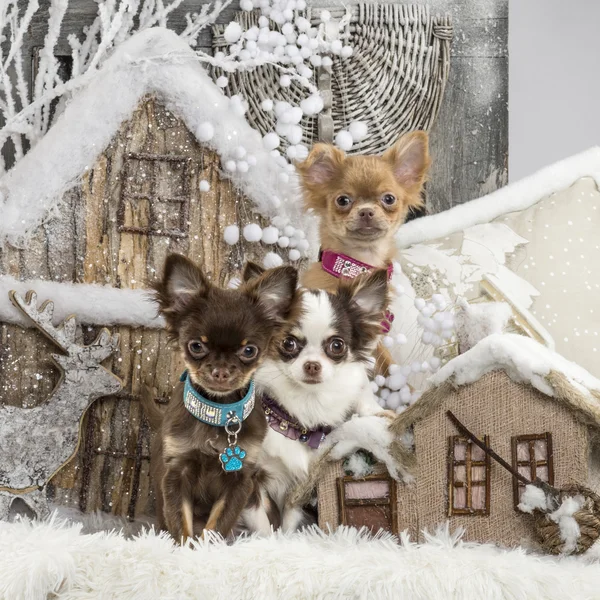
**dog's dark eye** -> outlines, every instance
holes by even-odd
[[[258,352],[259,352],[257,347],[253,345],[247,345],[242,348],[239,354],[241,360],[247,362],[254,360],[258,356]]]
[[[195,358],[200,358],[204,356],[207,352],[206,348],[203,343],[199,341],[193,340],[188,343],[188,349],[191,355]]]
[[[337,197],[335,203],[336,201],[337,206],[341,207],[342,208],[347,208],[352,202],[352,201],[348,196],[342,195]]]
[[[382,203],[387,206],[393,206],[396,202],[396,198],[394,195],[390,194],[384,194],[381,199]]]
[[[283,340],[282,345],[283,350],[287,353],[292,354],[296,352],[298,348],[298,342],[296,338],[292,336],[288,336]]]
[[[345,353],[346,349],[346,345],[343,339],[338,337],[330,338],[326,348],[326,353],[332,357],[340,357]]]

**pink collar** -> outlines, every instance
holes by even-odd
[[[322,268],[328,273],[337,278],[342,277],[352,279],[361,274],[375,269],[376,267],[362,262],[340,253],[329,250],[320,250],[319,260],[322,262]],[[391,279],[393,274],[393,267],[391,263],[387,266],[388,275],[388,279]]]
[[[322,264],[322,268],[328,273],[337,278],[346,278],[353,279],[361,274],[375,269],[375,267],[362,262],[340,253],[329,250],[320,250],[319,259]],[[390,332],[394,319],[394,315],[390,310],[386,310],[384,318],[381,325],[383,334],[386,334]],[[393,265],[390,263],[387,268],[388,274],[388,280],[391,280],[393,273]]]

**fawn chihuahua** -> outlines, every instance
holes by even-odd
[[[302,277],[302,284],[309,288],[316,288],[335,292],[339,284],[339,278],[352,278],[363,272],[386,267],[391,277],[392,263],[396,253],[395,235],[410,209],[422,205],[421,193],[430,163],[427,133],[419,131],[403,135],[383,156],[347,156],[340,150],[328,144],[316,144],[306,160],[297,166],[303,188],[306,209],[313,209],[320,218],[321,255],[318,262],[311,264]],[[377,371],[386,372],[392,358],[381,344],[377,349]],[[392,315],[388,314],[383,323],[384,331],[391,326]]]

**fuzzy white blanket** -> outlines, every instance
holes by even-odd
[[[218,540],[202,542],[190,547],[176,547],[167,536],[146,532],[130,540],[120,533],[81,534],[81,525],[69,525],[55,517],[44,523],[0,523],[0,598],[8,600],[84,599],[161,600],[205,599],[244,600],[374,599],[407,600],[435,599],[536,600],[600,598],[600,564],[575,558],[555,559],[526,554],[522,549],[504,551],[493,547],[461,542],[459,535],[442,530],[419,546],[404,539],[399,545],[390,535],[370,536],[345,527],[328,536],[316,529],[287,536],[276,534],[268,538],[241,539],[230,546]]]

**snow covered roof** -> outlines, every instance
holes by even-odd
[[[595,147],[544,168],[530,176],[499,189],[485,196],[454,207],[441,213],[410,221],[399,229],[396,239],[399,249],[446,236],[478,224],[487,223],[500,216],[511,212],[523,210],[533,205],[543,198],[553,193],[569,187],[583,177],[592,177],[600,186],[600,147]]]
[[[529,384],[544,394],[567,404],[587,423],[600,427],[600,382],[583,368],[541,345],[533,339],[518,334],[494,334],[485,338],[470,350],[450,361],[428,380],[432,388],[424,393],[422,397],[397,418],[397,427],[404,428],[426,416],[437,404],[440,399],[439,391],[446,382],[454,386],[466,385],[477,381],[487,373],[502,370],[515,382]]]
[[[278,214],[299,219],[300,203],[293,202],[278,209],[268,202],[274,196],[295,199],[295,176],[286,182],[278,178],[283,170],[264,147],[260,133],[249,126],[244,117],[233,114],[230,101],[211,80],[188,45],[173,32],[163,28],[153,28],[141,32],[122,44],[91,79],[88,84],[75,95],[55,124],[30,152],[23,157],[0,181],[0,247],[6,240],[19,244],[56,209],[65,191],[77,184],[81,175],[91,167],[125,120],[129,119],[144,96],[152,93],[169,110],[184,121],[190,131],[196,133],[200,125],[208,121],[214,127],[214,136],[207,144],[224,157],[230,157],[236,147],[243,146],[256,157],[256,164],[246,173],[227,174],[232,180],[255,204],[258,211],[265,216]]]

